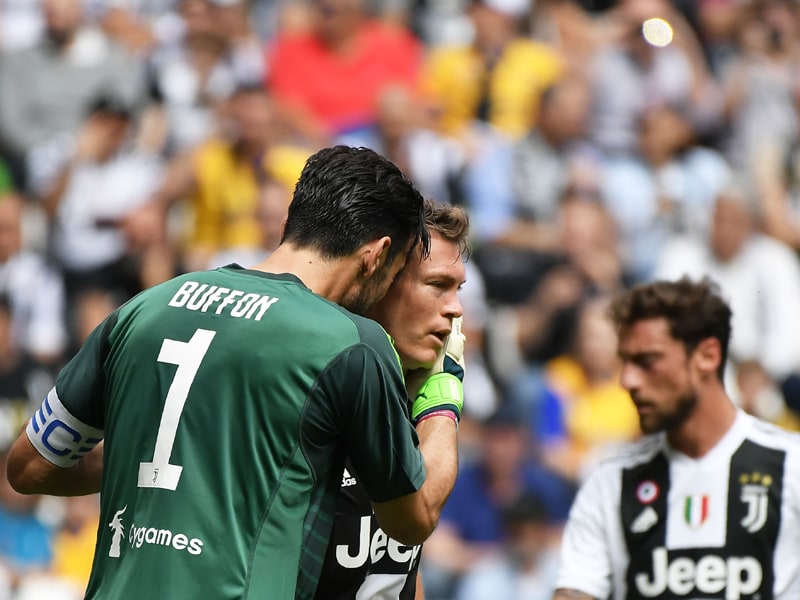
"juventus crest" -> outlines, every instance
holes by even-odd
[[[768,475],[761,476],[758,472],[748,474],[742,474],[739,480],[742,485],[740,498],[748,507],[747,513],[741,521],[741,525],[750,533],[754,533],[762,529],[766,522],[768,513],[768,495],[769,487],[772,483],[772,478]]]

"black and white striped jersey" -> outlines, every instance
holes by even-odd
[[[800,600],[800,436],[758,420],[740,411],[732,428],[712,450],[697,460],[671,449],[663,433],[650,436],[631,446],[625,453],[604,462],[586,481],[573,504],[563,538],[557,587],[579,590],[601,600],[713,600]]]
[[[329,544],[323,565],[315,598],[319,600],[413,600],[416,592],[416,578],[419,566],[421,546],[405,546],[387,536],[379,526],[373,513],[370,501],[349,460],[342,478],[341,489]]]

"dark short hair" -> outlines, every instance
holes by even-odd
[[[464,258],[468,258],[471,250],[468,239],[470,228],[469,214],[462,207],[440,202],[430,199],[425,199],[424,206],[425,223],[428,230],[439,234],[447,241],[458,245],[460,252]]]
[[[630,327],[638,321],[659,318],[666,319],[671,337],[683,343],[687,353],[691,353],[703,339],[715,338],[719,341],[721,349],[721,359],[717,374],[722,381],[726,362],[731,330],[732,311],[722,296],[718,285],[707,276],[696,281],[686,277],[673,281],[658,281],[637,286],[618,295],[610,305],[609,314],[618,332]]]
[[[297,183],[288,211],[283,240],[299,247],[311,247],[327,258],[341,258],[354,252],[362,245],[383,236],[390,236],[392,243],[388,255],[389,262],[408,249],[408,244],[421,244],[423,256],[428,256],[430,239],[423,212],[423,199],[418,190],[396,165],[370,149],[337,145],[320,150],[308,159]]]
[[[132,119],[134,110],[131,104],[116,96],[103,94],[93,99],[90,103],[87,111],[87,115],[98,115],[128,121]]]
[[[501,514],[503,524],[507,527],[527,523],[536,523],[545,525],[554,521],[551,517],[549,508],[540,494],[532,491],[524,491],[509,504],[503,508]]]

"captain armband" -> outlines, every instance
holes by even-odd
[[[94,448],[103,439],[103,430],[87,425],[69,413],[61,402],[54,387],[45,398],[39,410],[34,413],[26,428],[26,434],[32,444],[45,459],[57,466],[67,468],[74,466],[80,459]]]
[[[455,417],[456,422],[460,421],[463,404],[463,385],[460,379],[452,374],[443,372],[432,375],[422,385],[412,405],[411,414],[412,422],[416,425],[426,417],[440,411],[450,411]]]

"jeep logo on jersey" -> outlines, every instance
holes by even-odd
[[[392,568],[392,572],[405,572],[410,568],[416,555],[420,551],[420,546],[411,547],[403,545],[393,539],[389,538],[381,528],[377,527],[372,531],[373,517],[364,515],[360,519],[359,542],[355,555],[350,553],[350,546],[342,544],[336,546],[336,560],[342,567],[354,569],[363,566],[369,560],[373,565],[385,559],[399,565],[404,565],[401,571]]]
[[[755,558],[748,556],[733,556],[726,558],[714,555],[706,555],[696,561],[687,557],[677,557],[669,561],[666,547],[659,547],[654,550],[652,556],[653,570],[652,574],[639,573],[635,575],[636,589],[641,596],[648,598],[660,597],[665,591],[676,596],[690,596],[695,593],[706,594],[718,594],[724,590],[724,596],[717,596],[726,600],[738,600],[743,596],[748,596],[759,590],[763,579],[762,565]]]
[[[772,483],[772,477],[769,475],[762,475],[758,473],[742,474],[739,478],[739,483],[742,484],[741,497],[742,502],[746,503],[748,512],[741,521],[741,525],[750,533],[754,533],[762,529],[766,522],[768,514],[768,495],[769,487]]]
[[[121,540],[124,536],[124,526],[122,522],[121,516],[127,508],[127,505],[116,512],[109,525],[113,532],[111,545],[108,556],[115,558],[120,558],[120,546]]]

